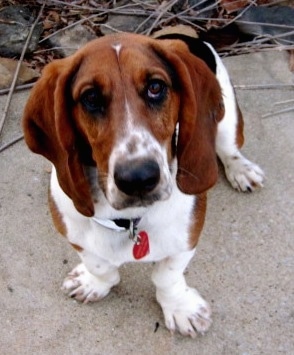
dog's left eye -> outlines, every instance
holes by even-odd
[[[149,82],[147,88],[147,92],[146,92],[148,100],[152,103],[159,103],[164,99],[166,94],[167,88],[166,84],[161,80],[157,79],[156,79]]]
[[[85,91],[82,95],[80,100],[82,104],[86,109],[88,111],[91,113],[98,113],[103,114],[105,110],[105,101],[102,96],[97,89],[92,88]]]

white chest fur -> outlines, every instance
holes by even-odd
[[[175,183],[169,200],[157,202],[147,208],[138,208],[128,209],[121,211],[114,210],[103,196],[95,206],[95,217],[105,219],[132,218],[140,217],[140,221],[137,227],[138,232],[144,231],[148,234],[150,249],[150,253],[140,260],[148,262],[153,261],[157,261],[167,257],[189,249],[189,229],[191,221],[191,216],[196,197],[186,195],[180,192]],[[76,210],[72,202],[62,190],[58,183],[55,170],[53,167],[51,181],[51,193],[66,226],[68,240],[72,243],[79,246],[86,252],[90,253],[98,259],[103,258],[113,265],[118,266],[126,262],[136,261],[133,254],[134,241],[129,238],[129,231],[117,232],[104,227],[98,224],[94,219],[83,216]]]

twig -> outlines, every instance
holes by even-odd
[[[294,107],[289,107],[291,108],[288,108],[281,110],[265,114],[260,117],[265,118],[266,118],[276,115],[289,112],[294,110]]]
[[[294,29],[294,25],[287,25],[274,23],[260,22],[249,21],[241,20],[236,21],[241,24],[254,25],[260,25],[265,27],[265,26],[269,27],[285,29]]]
[[[289,90],[294,89],[294,84],[266,84],[262,85],[234,85],[235,90],[236,89],[251,90],[260,90],[267,89],[274,90],[272,89],[282,90],[280,89]]]
[[[211,10],[218,8],[219,4],[220,6],[221,0],[218,0],[216,1],[212,4],[209,5],[202,9],[198,10],[197,11],[197,15],[199,15],[208,11]],[[204,2],[206,1],[202,1],[198,3],[196,3],[196,6],[198,6]]]
[[[14,89],[14,91],[18,91],[28,89],[33,87],[35,83],[34,82],[32,83],[16,86]],[[1,89],[0,91],[0,95],[3,95],[9,93],[10,89],[6,88],[8,89]]]
[[[284,46],[268,45],[258,46],[254,47],[254,46],[248,48],[248,47],[241,48],[229,50],[228,47],[226,52],[222,52],[222,50],[219,50],[219,54],[222,58],[231,55],[236,55],[252,53],[261,52],[272,51],[276,51],[293,50],[294,48],[294,44],[289,46],[282,45]]]
[[[208,1],[209,0],[202,0],[199,2],[197,2],[191,6],[189,6],[185,9],[180,12],[175,14],[171,14],[167,19],[166,16],[158,23],[158,27],[163,26],[164,22],[171,21],[175,19],[179,19],[183,22],[190,25],[191,26],[197,28],[202,31],[205,31],[205,29],[199,25],[195,23],[195,15],[189,15],[183,16],[192,10],[196,7],[198,7],[204,3]],[[199,14],[208,10],[213,7],[216,7],[220,0],[216,1],[213,5],[210,5],[200,10],[197,10],[197,19],[198,21]]]
[[[34,54],[40,54],[52,51],[55,51],[66,50],[64,49],[69,50],[73,50],[75,51],[80,48],[76,46],[75,47],[71,46],[55,46],[57,47],[52,47],[45,49],[41,49],[34,52]]]
[[[123,31],[118,29],[117,29],[111,26],[106,23],[102,25],[104,26],[102,27],[106,28],[115,33],[120,33]]]
[[[3,115],[0,121],[0,136],[2,131],[4,124],[9,108],[12,97],[20,69],[22,62],[28,46],[35,27],[37,24],[40,18],[42,13],[45,6],[45,2],[44,2],[35,21],[31,27],[30,31],[29,32],[24,46],[19,60],[17,66],[12,83],[10,89],[7,100],[6,105],[4,109]]]
[[[0,148],[0,153],[2,152],[14,144],[18,142],[24,138],[24,136],[22,133],[21,135],[17,137],[11,141],[6,144],[2,145]]]
[[[84,18],[78,21],[74,22],[71,24],[56,31],[52,33],[46,37],[45,37],[38,42],[41,43],[48,40],[48,39],[53,37],[59,33],[69,29],[76,26],[77,25],[87,21],[90,20],[90,19],[104,14],[105,13],[100,13],[99,15],[97,14],[92,15],[86,18]]]
[[[154,17],[154,13],[152,13],[144,20],[142,21],[144,22],[140,22],[142,23],[138,25],[134,32],[137,33],[138,33],[139,29],[143,27],[149,20],[151,20],[152,17]]]
[[[294,99],[288,99],[290,100],[278,101],[280,102],[275,102],[274,105],[279,105],[286,104],[294,102]]]
[[[71,8],[69,7],[75,8],[79,10],[93,11],[97,11],[97,9],[98,7],[98,11],[101,7],[99,6],[95,7],[97,8],[85,6],[83,5],[79,5],[72,2],[61,1],[55,0],[50,0],[50,3],[56,4],[60,6],[65,7]]]
[[[58,34],[59,33],[69,29],[76,26],[77,25],[82,23],[88,21],[93,18],[98,17],[112,13],[124,13],[124,12],[119,11],[130,7],[130,5],[126,4],[128,5],[123,5],[114,9],[110,9],[104,10],[106,9],[100,10],[103,12],[96,11],[98,12],[89,16],[90,17],[83,18],[71,24],[56,31],[39,41],[39,43],[41,43]],[[142,11],[142,16],[147,16],[147,14]],[[126,13],[134,15],[133,11],[132,13],[127,11]],[[135,14],[139,15],[139,12]]]
[[[177,0],[174,0],[170,2],[167,2],[167,5],[158,11],[158,15],[153,23],[148,30],[146,34],[149,35],[151,34],[153,29],[157,26],[161,18],[177,3]]]
[[[146,6],[147,5],[147,8],[150,9],[152,9],[147,13],[151,12],[150,13],[146,19],[141,22],[134,31],[134,33],[138,33],[139,29],[143,27],[146,23],[154,17],[156,17],[157,10],[157,6],[155,7],[151,5],[145,4],[144,4],[139,1],[136,5],[138,5],[140,4],[142,8],[146,11],[147,11]],[[145,7],[143,6],[145,5]]]
[[[227,26],[231,24],[232,23],[236,22],[236,20],[243,16],[246,11],[251,8],[251,7],[256,5],[256,1],[252,1],[249,5],[249,6],[244,8],[238,15],[223,25],[223,26]]]

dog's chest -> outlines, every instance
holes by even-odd
[[[189,232],[191,221],[190,221],[192,205],[186,201],[186,205],[179,209],[177,216],[174,210],[167,210],[163,209],[159,214],[156,207],[154,211],[149,211],[142,217],[134,230],[116,231],[104,227],[92,221],[91,230],[88,241],[92,244],[92,248],[100,257],[103,256],[113,264],[120,265],[126,262],[145,261],[147,262],[160,260],[166,257],[188,249],[189,247]],[[177,210],[176,205],[173,209]]]
[[[68,238],[71,243],[80,245],[86,250],[91,250],[94,256],[108,260],[111,264],[119,266],[124,263],[129,262],[143,261],[144,262],[157,261],[181,251],[189,250],[190,229],[192,221],[195,202],[195,197],[182,194],[178,189],[172,195],[169,200],[156,203],[152,206],[148,207],[140,217],[134,229],[127,229],[119,231],[104,226],[96,221],[101,219],[98,213],[91,219],[87,218],[82,220],[67,219]],[[105,214],[107,207],[105,207],[102,220],[107,221]]]

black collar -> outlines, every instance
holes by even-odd
[[[130,219],[116,219],[112,220],[117,226],[127,229],[127,230],[130,229],[131,221]]]
[[[92,217],[93,220],[100,225],[108,229],[120,232],[130,231],[131,229],[136,228],[139,223],[141,219],[142,218],[124,219],[116,219],[110,220],[112,219],[101,219],[94,217]]]

